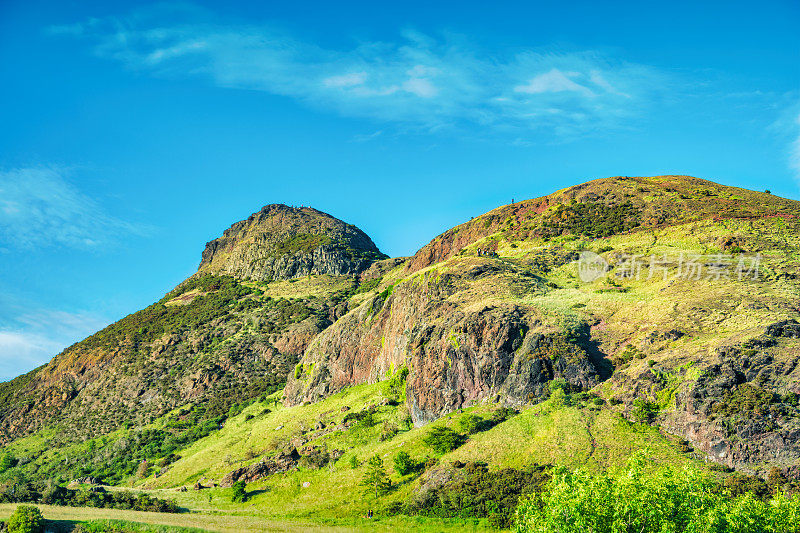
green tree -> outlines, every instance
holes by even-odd
[[[7,526],[9,533],[42,533],[44,525],[44,519],[39,509],[35,506],[19,505],[9,519]]]
[[[247,499],[246,483],[243,479],[234,483],[232,487],[233,490],[231,498],[232,502],[245,502]]]
[[[402,451],[395,455],[393,461],[395,470],[400,476],[404,476],[409,474],[413,472],[416,468],[416,464],[408,453],[404,451]]]
[[[376,497],[386,493],[391,487],[391,482],[385,472],[382,458],[376,454],[369,459],[361,483],[364,488],[364,493],[368,495],[372,493]]]

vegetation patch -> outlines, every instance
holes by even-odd
[[[533,494],[540,494],[550,479],[549,467],[536,465],[523,469],[506,468],[490,471],[485,463],[478,462],[454,463],[460,470],[460,478],[456,481],[446,484],[427,493],[425,497],[395,509],[405,513],[444,518],[488,518],[493,527],[505,529],[512,525],[515,509],[520,498],[528,497]]]
[[[274,245],[272,249],[272,255],[277,257],[285,255],[293,255],[297,253],[309,253],[324,245],[330,244],[333,240],[327,235],[302,233],[297,234],[290,238]]]
[[[153,497],[145,493],[134,493],[127,491],[107,491],[99,487],[84,487],[80,489],[71,489],[50,483],[34,483],[15,479],[0,488],[0,502],[7,503],[38,503],[50,505],[81,507],[110,508],[128,510],[171,513],[176,513],[180,510],[175,500],[169,500]]]
[[[456,449],[466,442],[466,437],[459,433],[448,427],[439,425],[433,427],[423,439],[423,442],[433,450],[436,454],[444,454]]]
[[[640,209],[629,202],[613,205],[609,205],[598,202],[581,202],[583,203],[559,204],[550,215],[542,220],[538,232],[540,236],[549,238],[568,233],[595,238],[599,238],[627,232],[640,225]]]
[[[654,472],[646,468],[648,461],[642,452],[632,457],[628,468],[618,473],[590,473],[584,470],[570,471],[561,467],[555,470],[551,481],[544,492],[535,494],[524,499],[516,511],[514,532],[519,533],[545,532],[582,533],[589,530],[598,533],[614,533],[624,531],[634,531],[643,533],[682,532],[734,533],[756,532],[795,532],[800,513],[800,495],[789,498],[781,492],[769,501],[760,500],[751,493],[733,498],[712,478],[692,470],[676,470],[666,467]]]

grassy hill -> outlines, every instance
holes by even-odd
[[[636,452],[643,450],[654,471],[689,465],[711,476],[719,490],[732,497],[750,490],[762,498],[800,484],[800,299],[800,202],[683,176],[606,178],[496,209],[443,233],[410,258],[384,259],[366,235],[315,210],[265,209],[235,226],[206,250],[200,271],[159,301],[66,350],[46,366],[0,386],[0,429],[4,442],[0,489],[7,496],[16,485],[43,494],[46,487],[90,476],[198,512],[359,528],[377,524],[393,530],[508,527],[519,498],[543,493],[557,465],[596,473],[621,471]],[[364,480],[374,476],[380,461],[385,475],[372,497],[365,494]],[[245,483],[246,501],[232,501],[237,480]],[[265,280],[265,257],[272,272],[301,274]],[[309,229],[313,219],[332,234]],[[591,279],[583,274],[588,260],[594,268]],[[361,519],[372,509],[380,522]]]

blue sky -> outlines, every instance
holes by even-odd
[[[800,5],[796,2],[497,2],[493,4],[461,2],[265,3],[240,2],[150,3],[7,0],[0,2],[0,277],[0,380],[36,367],[73,342],[154,301],[195,270],[205,242],[267,203],[309,204],[363,228],[386,254],[409,255],[441,231],[511,200],[536,197],[576,183],[607,176],[681,173],[800,199]]]

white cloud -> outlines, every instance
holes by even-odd
[[[5,381],[39,366],[50,359],[63,347],[57,342],[40,335],[9,331],[0,331],[0,381]]]
[[[34,167],[0,171],[0,245],[29,248],[51,245],[59,245],[75,247],[94,247],[121,233],[142,233],[142,228],[110,216],[91,198],[83,194],[68,182],[65,170],[51,167]]]
[[[362,71],[363,72],[352,73],[336,76],[332,76],[324,80],[324,85],[327,87],[350,87],[364,84],[367,78],[367,73]]]
[[[63,311],[37,308],[31,309],[27,305],[13,300],[7,295],[0,295],[0,379],[7,380],[46,363],[65,348],[105,327],[110,322],[105,318],[88,313],[78,312],[72,313]]]
[[[403,83],[403,89],[408,92],[424,98],[431,98],[435,96],[439,90],[432,84],[430,80],[422,78],[415,78],[410,79]]]
[[[383,130],[378,130],[374,132],[369,134],[359,134],[354,136],[352,140],[354,142],[367,142],[375,139],[379,137],[383,134]]]
[[[573,81],[569,76],[580,76],[580,73],[571,72],[566,74],[555,68],[548,72],[539,75],[531,79],[527,84],[518,86],[514,88],[515,92],[530,94],[536,94],[548,92],[556,92],[571,91],[580,93],[585,96],[594,96],[594,94],[590,89]]]
[[[651,67],[618,61],[590,51],[574,52],[523,51],[501,56],[489,55],[457,36],[439,39],[408,29],[397,42],[366,42],[342,49],[327,49],[263,25],[221,25],[202,9],[190,7],[166,17],[138,11],[125,18],[94,19],[78,27],[74,25],[56,30],[61,36],[92,40],[96,54],[125,63],[127,67],[162,77],[200,76],[221,87],[258,90],[302,100],[313,106],[354,117],[362,117],[429,129],[468,124],[521,131],[547,127],[556,133],[606,129],[634,115],[665,91],[667,77]]]

